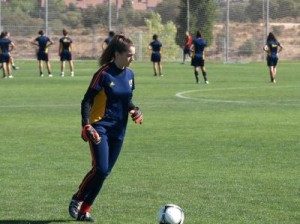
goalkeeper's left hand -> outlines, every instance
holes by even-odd
[[[138,108],[140,107],[135,107],[135,108],[129,111],[129,115],[130,114],[133,121],[137,124],[142,124],[143,120],[143,115],[140,109]]]

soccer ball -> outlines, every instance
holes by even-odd
[[[166,204],[159,209],[158,216],[158,220],[159,224],[183,224],[184,220],[184,213],[182,209],[177,205],[173,204]]]

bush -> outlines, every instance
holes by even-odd
[[[251,56],[253,55],[256,48],[256,46],[254,42],[252,42],[254,41],[249,39],[245,41],[239,48],[239,56]]]

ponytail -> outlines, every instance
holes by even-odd
[[[133,43],[128,37],[127,39],[124,35],[118,34],[120,35],[115,35],[114,37],[107,47],[103,52],[99,60],[99,62],[100,66],[101,66],[110,62],[114,60],[115,54],[116,52],[121,53],[127,52],[132,45],[133,47]]]

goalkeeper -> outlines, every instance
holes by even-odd
[[[134,74],[132,70],[128,68],[131,62],[134,60],[135,48],[131,40],[122,35],[116,35],[100,57],[100,69],[95,73],[85,94],[81,104],[82,126],[82,136],[83,140],[88,141],[92,158],[92,169],[87,173],[79,187],[78,191],[74,194],[69,206],[69,214],[78,221],[91,222],[95,221],[90,216],[90,211],[93,203],[101,189],[106,178],[110,173],[120,153],[125,135],[128,118],[129,115],[136,124],[141,124],[143,120],[143,116],[139,108],[132,103],[132,93],[135,87]]]

